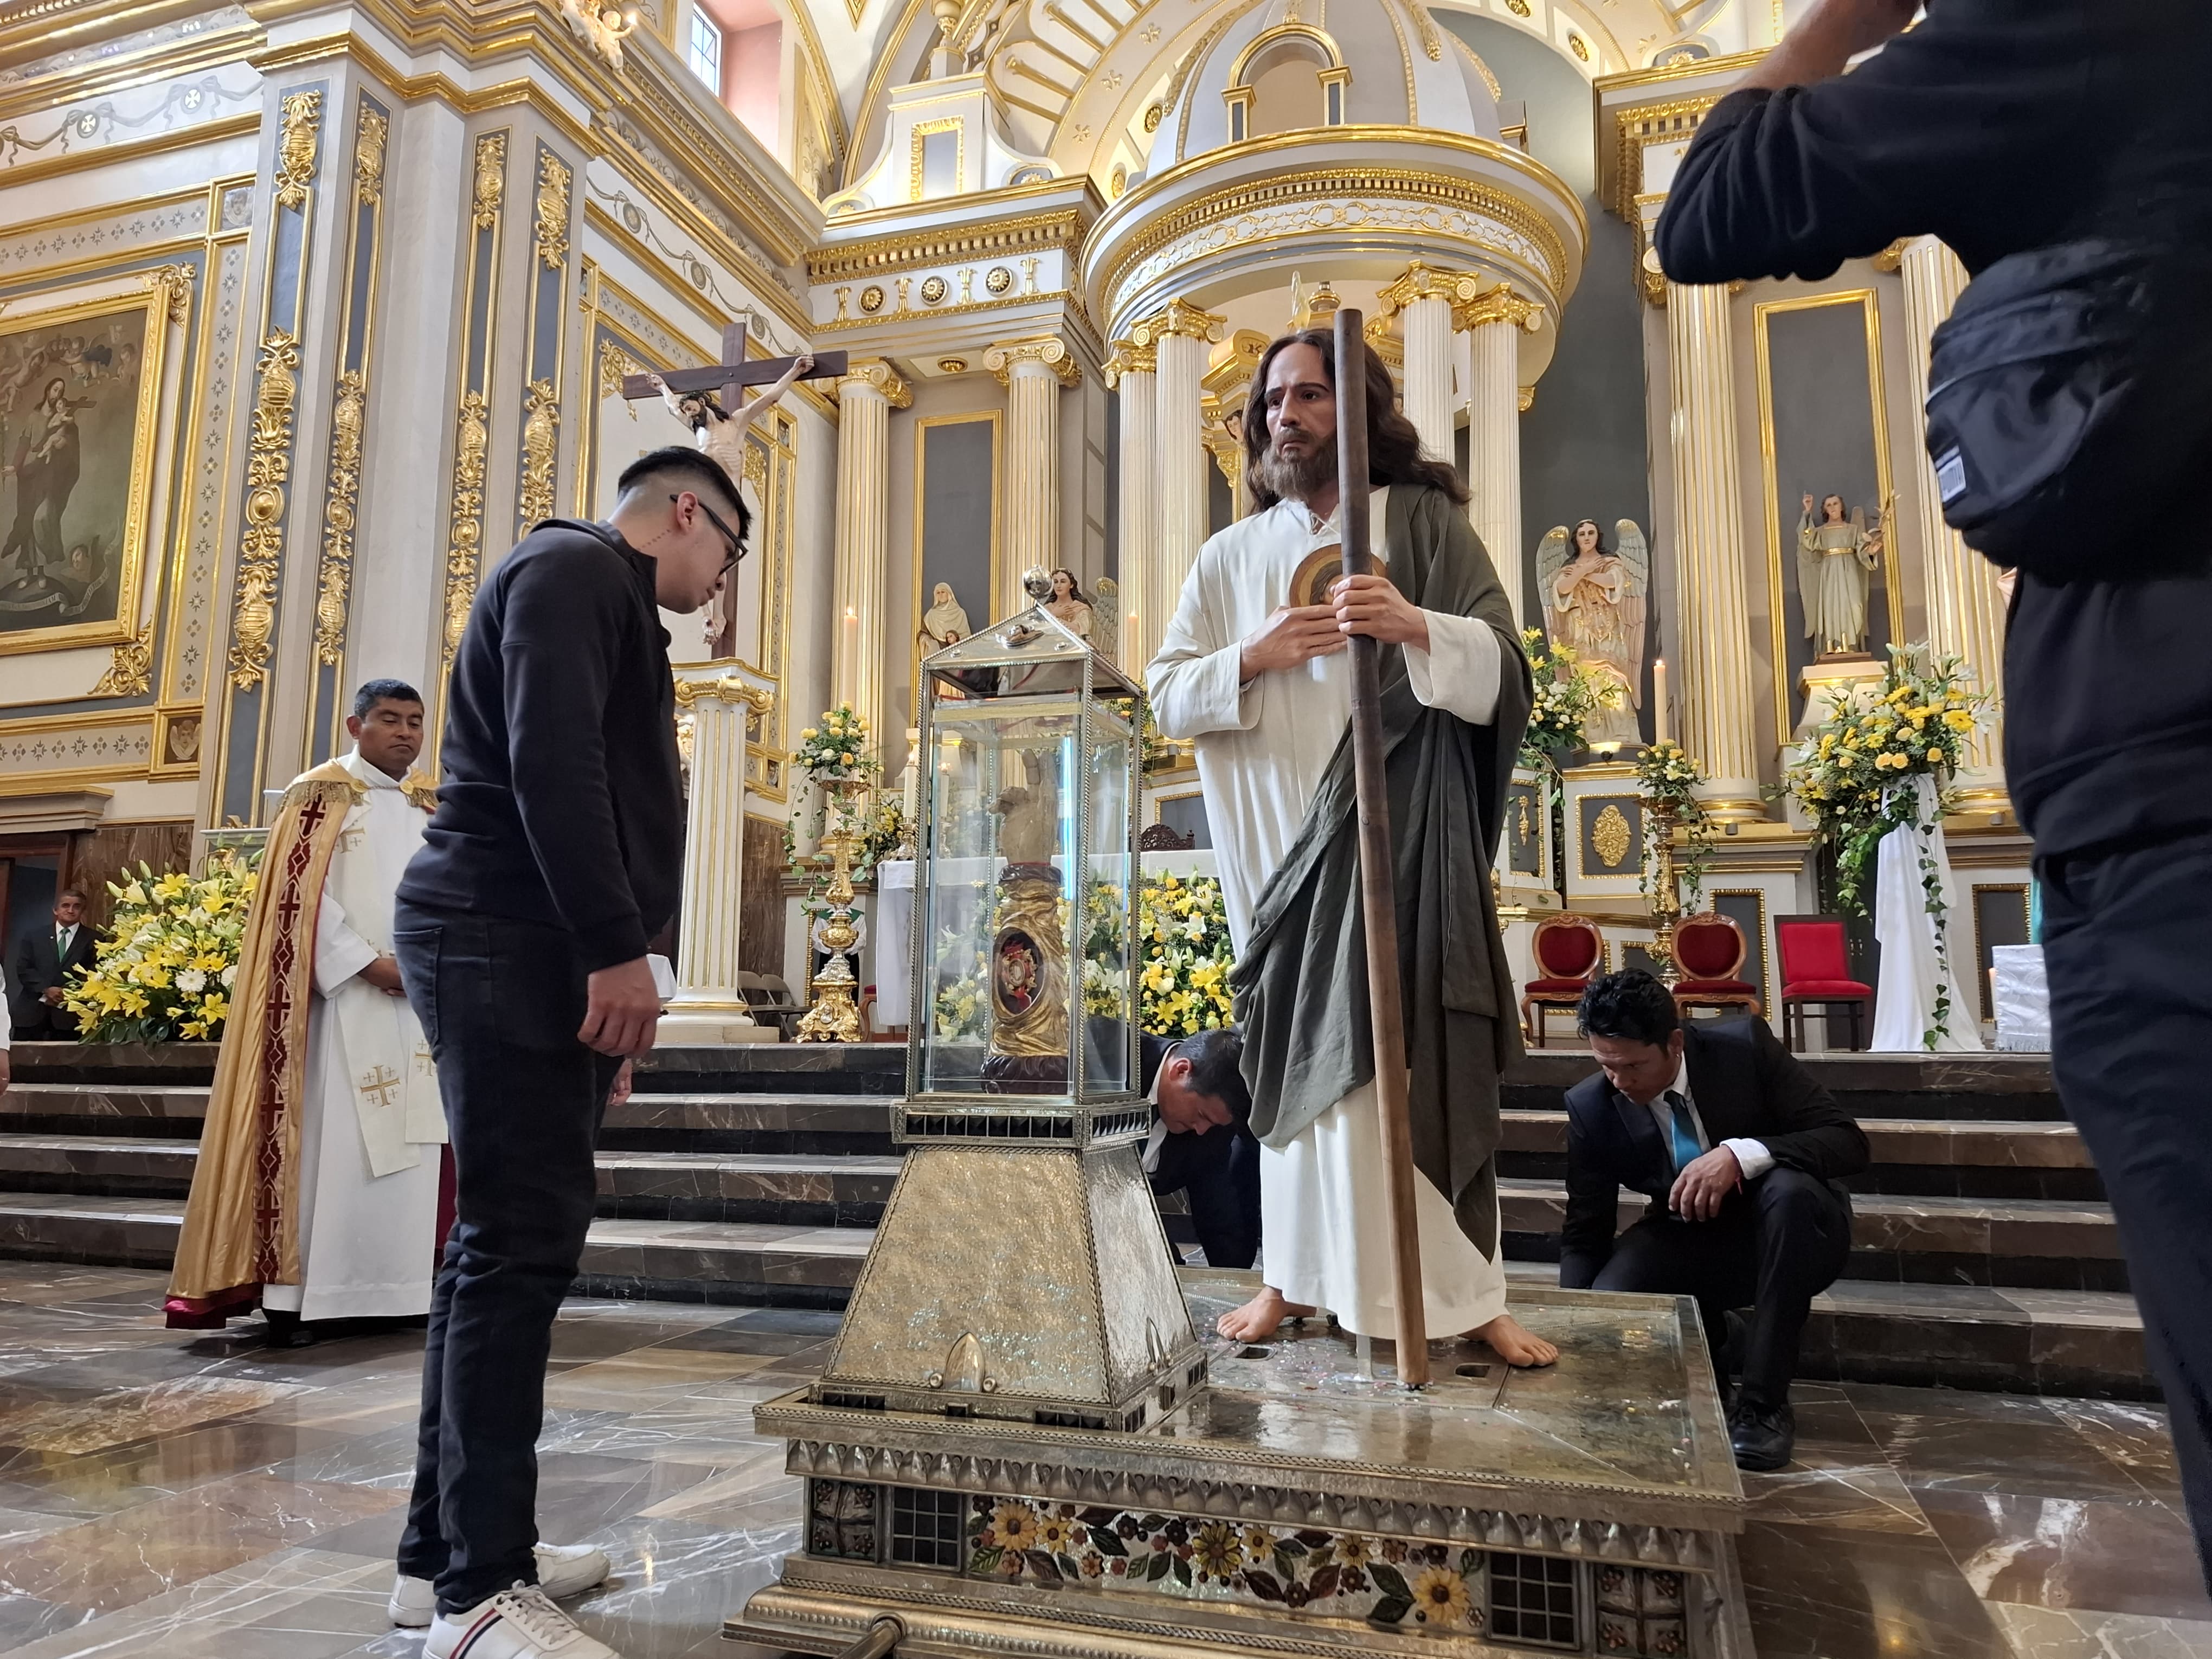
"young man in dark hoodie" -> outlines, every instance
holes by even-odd
[[[2107,1183],[2166,1401],[2189,1511],[2212,1577],[2212,1323],[2202,1316],[2212,1291],[2212,1140],[2202,1060],[2212,1048],[2212,990],[2200,968],[2212,910],[2212,564],[2185,522],[2183,491],[2212,455],[2173,478],[2176,520],[2155,536],[2118,538],[2085,562],[2094,578],[2054,584],[2023,573],[2011,609],[2004,665],[2006,763],[2010,797],[2037,845],[2058,1089]],[[2212,74],[2212,8],[2154,0],[1930,0],[1915,27],[1916,0],[1820,0],[1705,120],[1680,167],[1656,232],[1656,252],[1669,278],[1689,284],[1790,275],[1815,280],[1905,235],[1936,235],[1976,274],[2008,255],[2099,239],[2143,250],[2170,284],[2212,245],[2212,131],[2203,119],[2203,88]],[[2169,357],[2206,363],[2212,311],[2181,306],[2158,344]]]
[[[646,949],[678,904],[684,823],[673,690],[659,611],[693,613],[709,603],[742,553],[748,513],[720,464],[690,448],[650,453],[624,470],[609,521],[542,523],[494,570],[477,593],[452,670],[439,806],[398,893],[395,939],[402,977],[436,1058],[458,1176],[458,1215],[433,1295],[413,1501],[398,1559],[402,1582],[434,1580],[435,1613],[424,1651],[434,1659],[465,1649],[472,1659],[611,1659],[611,1650],[579,1631],[548,1595],[586,1589],[609,1570],[604,1554],[535,1551],[535,1459],[552,1323],[580,1261],[595,1200],[594,1142],[611,1085],[623,1060],[651,1050],[659,1008]]]

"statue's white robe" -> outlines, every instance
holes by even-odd
[[[1157,724],[1167,738],[1194,740],[1232,943],[1243,953],[1260,896],[1300,831],[1311,799],[1350,721],[1350,654],[1338,652],[1294,670],[1266,673],[1240,688],[1240,643],[1291,598],[1293,577],[1313,553],[1340,541],[1334,519],[1320,523],[1301,503],[1284,501],[1218,532],[1201,549],[1146,678]],[[1328,1310],[1349,1330],[1389,1339],[1395,1334],[1395,1263],[1375,1091],[1371,1083],[1349,1093],[1281,1150],[1262,1146],[1261,1158],[1264,1279],[1290,1301]],[[1486,1261],[1459,1230],[1449,1202],[1427,1179],[1415,1176],[1427,1328],[1438,1335],[1469,1331],[1504,1311],[1504,1260]],[[1431,649],[1407,648],[1409,681],[1420,701],[1476,725],[1493,720],[1502,672],[1498,641],[1487,623],[1430,612]],[[1371,547],[1382,556],[1388,489],[1371,493]]]
[[[308,1014],[308,1051],[301,1129],[299,1215],[302,1284],[264,1286],[263,1305],[313,1319],[426,1315],[439,1246],[436,1222],[445,1124],[427,1042],[406,999],[388,995],[358,977],[362,969],[392,951],[394,894],[408,862],[422,843],[428,814],[409,801],[398,783],[354,752],[339,763],[368,789],[349,809],[325,882],[316,927],[313,1000]]]

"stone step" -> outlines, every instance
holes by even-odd
[[[720,1221],[817,1227],[873,1227],[879,1219],[902,1162],[897,1156],[807,1157],[751,1154],[720,1155],[684,1152],[639,1152],[602,1150],[598,1156],[599,1212],[604,1218],[687,1222]]]
[[[1801,1376],[2121,1398],[2157,1397],[2143,1358],[2142,1321],[2130,1296],[1936,1285],[1845,1282],[1817,1299],[1802,1350]],[[867,1229],[693,1224],[603,1218],[591,1227],[575,1294],[704,1302],[842,1308],[872,1238]],[[0,1194],[0,1250],[12,1255],[158,1267],[169,1264],[183,1208],[181,1201]],[[1510,1261],[1507,1272],[1516,1283],[1552,1283],[1556,1271],[1545,1263]]]
[[[2110,1206],[2101,1203],[2045,1200],[2002,1200],[1867,1194],[1853,1195],[1853,1249],[1846,1273],[1851,1279],[1982,1286],[2014,1286],[2063,1291],[2127,1290],[2126,1270]],[[1565,1202],[1564,1182],[1505,1178],[1499,1181],[1501,1221],[1510,1257],[1556,1261]],[[1647,1203],[1643,1195],[1623,1190],[1617,1224],[1624,1229],[1642,1218]]]
[[[2064,1117],[2046,1056],[2001,1054],[1927,1055],[1847,1054],[1802,1056],[1808,1071],[1857,1119],[2057,1121]],[[1507,1073],[1502,1100],[1507,1108],[1556,1109],[1564,1091],[1596,1071],[1595,1062],[1586,1049],[1532,1050]]]
[[[100,1137],[86,1134],[57,1135],[0,1133],[0,1190],[126,1196],[184,1198],[188,1189],[198,1152],[196,1140],[135,1136]]]
[[[1862,1121],[1875,1163],[1871,1169],[1845,1183],[1856,1192],[1986,1198],[2102,1201],[2106,1193],[2086,1147],[2070,1122],[2037,1121],[1868,1118]],[[1566,1119],[1562,1109],[1506,1109],[1502,1117],[1501,1174],[1511,1178],[1562,1179],[1565,1172]]]

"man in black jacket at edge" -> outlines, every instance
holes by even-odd
[[[404,984],[434,1049],[456,1165],[458,1213],[432,1297],[414,1494],[398,1558],[402,1579],[434,1579],[436,1613],[424,1651],[437,1659],[465,1646],[472,1659],[614,1659],[549,1599],[588,1588],[609,1571],[603,1553],[535,1550],[536,1443],[553,1320],[578,1267],[595,1200],[594,1143],[611,1085],[623,1060],[652,1049],[659,1007],[646,951],[678,902],[684,819],[672,676],[659,611],[696,612],[708,602],[739,557],[749,516],[726,471],[696,450],[667,447],[625,469],[610,521],[541,523],[492,573],[477,592],[452,671],[439,805],[398,890],[394,940]]]
[[[1140,1164],[1156,1198],[1182,1191],[1199,1244],[1210,1267],[1247,1270],[1258,1256],[1261,1234],[1258,1142],[1249,1127],[1252,1101],[1241,1072],[1242,1041],[1235,1029],[1223,1027],[1175,1041],[1147,1034],[1142,1040],[1143,1083],[1154,1107],[1154,1124],[1140,1151]]]
[[[1567,1091],[1568,1174],[1559,1283],[1569,1288],[1693,1295],[1725,1389],[1729,1310],[1749,1304],[1754,1310],[1741,1356],[1742,1382],[1729,1414],[1730,1441],[1740,1468],[1770,1472],[1788,1463],[1795,1439],[1788,1394],[1811,1300],[1838,1277],[1849,1256],[1851,1212],[1839,1179],[1866,1169],[1869,1148],[1859,1127],[1759,1018],[1681,1024],[1672,994],[1650,975],[1633,969],[1598,978],[1583,996],[1579,1021],[1601,1069]],[[1650,1201],[1644,1216],[1615,1239],[1620,1188],[1642,1192]]]
[[[2010,798],[2037,845],[2058,1089],[2106,1182],[2166,1400],[2189,1510],[2209,1583],[2212,1577],[2212,1139],[2201,1069],[2212,1044],[2212,988],[2201,966],[2212,922],[2212,580],[2203,550],[2145,576],[2142,550],[2115,544],[2102,561],[2112,579],[2052,585],[2023,574],[2013,600],[2004,664],[2006,763]],[[2212,129],[2202,114],[2212,70],[2212,7],[2159,0],[1936,0],[1908,33],[1913,0],[1822,0],[1707,118],[1680,166],[1656,231],[1656,253],[1673,281],[1705,284],[1763,276],[1820,277],[1905,235],[1936,235],[1975,273],[2005,256],[2095,235],[2184,253],[2212,241]],[[1848,59],[1880,46],[1881,52],[1844,75]],[[2201,307],[2187,322],[2212,329]]]

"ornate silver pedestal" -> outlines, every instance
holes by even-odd
[[[1484,1348],[1435,1342],[1436,1386],[1417,1395],[1364,1373],[1348,1339],[1314,1322],[1253,1348],[1209,1339],[1211,1380],[1138,1430],[1066,1427],[1053,1413],[968,1414],[954,1399],[851,1398],[825,1382],[757,1407],[760,1431],[789,1439],[788,1469],[806,1478],[805,1539],[726,1632],[751,1642],[823,1653],[843,1648],[887,1612],[902,1621],[903,1655],[1097,1659],[1223,1653],[1437,1655],[1486,1659],[1540,1653],[1746,1659],[1753,1653],[1735,1557],[1743,1501],[1693,1304],[1686,1299],[1517,1289],[1516,1315],[1563,1350],[1556,1368],[1512,1373]],[[1257,1286],[1254,1275],[1194,1273],[1184,1278],[1200,1328]],[[1019,1204],[997,1213],[1011,1231],[1021,1226]],[[957,1261],[945,1290],[964,1295]]]

